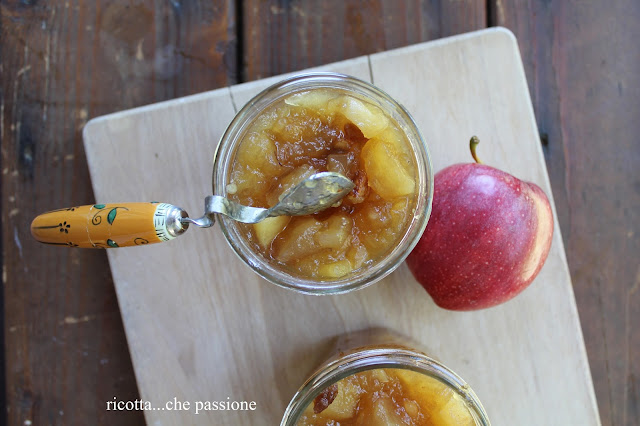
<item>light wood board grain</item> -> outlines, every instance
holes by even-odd
[[[257,277],[230,251],[218,227],[206,230],[190,229],[185,235],[169,243],[139,248],[109,250],[109,258],[141,396],[155,407],[164,407],[167,401],[189,401],[192,409],[180,411],[157,410],[144,412],[149,425],[275,425],[292,395],[311,370],[324,359],[329,339],[341,333],[379,326],[396,330],[423,343],[437,357],[468,381],[482,400],[494,425],[595,425],[600,423],[560,232],[557,227],[548,261],[531,287],[514,300],[498,307],[466,314],[438,309],[404,266],[378,284],[347,295],[320,297],[300,295],[277,287]],[[551,193],[521,62],[514,35],[502,29],[491,29],[329,65],[321,68],[350,74],[376,84],[406,106],[413,115],[429,144],[435,171],[453,163],[470,161],[466,142],[475,133],[483,141],[479,149],[484,162],[541,185],[547,194]],[[280,77],[249,83],[106,116],[90,121],[83,135],[96,197],[99,202],[159,200],[183,206],[193,216],[201,215],[204,197],[211,191],[212,158],[217,142],[239,106]],[[257,401],[256,412],[209,411],[195,415],[194,402],[228,400]]]

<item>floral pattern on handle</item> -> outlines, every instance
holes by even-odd
[[[31,232],[35,239],[46,244],[72,247],[95,248],[113,248],[144,245],[157,242],[166,241],[173,238],[166,230],[164,226],[166,219],[165,214],[168,204],[153,202],[144,203],[97,204],[54,210],[41,215],[34,219],[31,228]]]
[[[101,214],[107,210],[105,204],[96,204],[92,207],[99,211],[91,218],[91,223],[96,226],[102,224],[102,218]],[[107,217],[107,222],[112,225],[116,217],[117,213],[117,209],[130,210],[126,207],[120,206],[110,207]]]

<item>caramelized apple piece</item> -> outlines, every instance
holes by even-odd
[[[436,379],[410,370],[396,370],[396,374],[402,384],[406,396],[417,402],[418,405],[422,407],[424,411],[431,412],[438,410],[438,408],[447,404],[454,397],[454,392],[448,386]]]
[[[438,411],[431,413],[431,419],[434,425],[435,426],[473,426],[475,423],[471,414],[467,408],[457,395],[454,395],[447,403],[440,407]]]
[[[252,125],[250,129],[255,131],[260,132],[264,131],[269,132],[270,130],[279,119],[288,112],[289,108],[286,104],[275,108],[267,110],[260,114]]]
[[[419,416],[420,412],[420,407],[415,401],[405,398],[403,404],[403,406],[407,414],[413,419],[417,418]]]
[[[340,252],[338,252],[338,256],[334,255],[335,250],[327,249],[321,249],[301,259],[295,261],[295,268],[305,276],[308,276],[318,278],[328,278],[321,275],[319,269],[322,265],[331,264],[335,262],[342,256]]]
[[[342,153],[338,154],[332,154],[327,157],[327,170],[331,172],[339,173],[346,176],[348,175],[350,171],[354,161],[353,154],[349,153]]]
[[[334,400],[321,414],[322,418],[336,420],[340,421],[352,418],[355,415],[362,390],[358,383],[357,379],[353,377],[348,377],[337,383],[338,387],[338,391]]]
[[[309,91],[297,93],[285,99],[285,103],[289,105],[302,107],[312,109],[318,111],[325,109],[327,106],[328,101],[335,97],[336,95],[324,90],[312,90],[314,91]]]
[[[318,273],[322,278],[326,278],[333,279],[340,278],[349,274],[353,269],[351,263],[347,260],[341,260],[336,262],[323,264],[318,267]]]
[[[228,188],[228,192],[242,197],[244,205],[256,206],[256,201],[254,195],[256,191],[265,192],[268,188],[268,182],[265,178],[264,174],[258,169],[254,169],[248,166],[241,167],[243,168],[238,167],[232,172]]]
[[[412,150],[410,145],[406,139],[406,136],[395,126],[388,126],[386,129],[376,136],[376,139],[381,139],[387,141],[393,149],[405,164],[413,164],[413,159]]]
[[[391,206],[389,211],[390,223],[389,227],[393,234],[396,235],[401,232],[403,228],[409,221],[412,214],[409,205],[409,200],[405,197],[396,200]]]
[[[359,268],[370,258],[367,249],[357,240],[353,241],[346,253],[346,257],[350,261],[353,271]]]
[[[389,124],[389,120],[379,107],[366,103],[349,95],[344,95],[334,98],[328,102],[328,108],[330,112],[339,113],[343,115],[355,125],[357,126],[366,138],[372,138],[384,130]]]
[[[253,169],[259,170],[264,174],[271,176],[278,176],[286,171],[278,162],[275,142],[262,132],[252,132],[246,136],[245,142],[243,144],[242,148],[237,151],[236,158],[239,163],[247,165]]]
[[[374,138],[368,141],[363,148],[361,153],[364,163],[364,167],[368,177],[369,186],[378,194],[385,199],[391,199],[401,196],[407,196],[414,193],[415,189],[415,179],[408,171],[409,165],[403,163],[400,153],[395,149],[393,144],[385,140]]]
[[[394,410],[395,406],[391,399],[388,397],[381,397],[374,402],[371,408],[367,410],[363,410],[359,413],[355,423],[356,426],[406,426],[412,424],[404,422],[401,416]]]
[[[280,216],[276,217],[265,218],[264,220],[253,225],[256,237],[260,245],[264,248],[268,248],[274,239],[286,226],[289,222],[291,218],[287,216]]]
[[[326,226],[313,237],[320,247],[332,249],[344,249],[349,239],[353,223],[351,219],[345,215],[332,215],[322,224]]]
[[[315,233],[319,231],[322,227],[322,223],[311,217],[304,217],[301,221],[297,222],[293,228],[289,232],[283,233],[283,240],[278,253],[278,259],[284,262],[290,261],[294,259],[300,259],[317,251],[319,247],[314,238]]]
[[[384,369],[375,369],[370,371],[371,377],[381,383],[385,383],[389,382],[390,379]]]
[[[375,230],[388,227],[391,223],[391,215],[390,210],[392,205],[388,202],[382,201],[370,202],[359,211],[358,214],[362,221],[362,222],[366,224],[366,229],[371,230]]]

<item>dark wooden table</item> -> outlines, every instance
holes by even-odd
[[[0,73],[2,238],[2,258],[4,358],[5,399],[9,425],[136,425],[144,422],[142,411],[106,411],[106,402],[116,396],[121,400],[136,400],[138,393],[106,256],[103,251],[48,249],[35,244],[29,236],[29,224],[34,214],[58,206],[94,203],[94,199],[80,132],[88,119],[107,113],[313,66],[496,25],[509,27],[518,37],[559,217],[603,425],[636,425],[640,423],[640,266],[640,3],[636,0],[599,1],[559,0],[422,0],[314,1],[310,0],[130,1],[1,1]]]

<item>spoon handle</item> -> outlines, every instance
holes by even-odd
[[[178,207],[164,203],[151,202],[153,203],[127,203],[87,205],[55,210],[36,216],[31,225],[31,233],[36,240],[46,244],[62,246],[86,248],[110,248],[143,245],[171,240],[185,231],[188,226],[180,224],[180,218],[186,216],[186,212]]]
[[[236,221],[244,223],[256,223],[268,217],[269,213],[269,209],[241,205],[225,197],[217,195],[210,195],[205,198],[205,217],[210,217],[215,213],[222,214]]]

